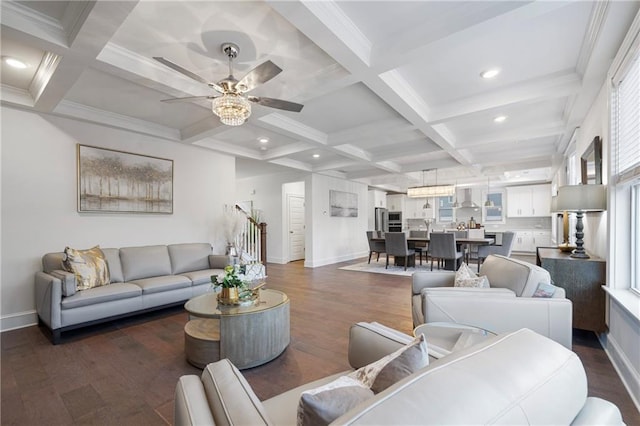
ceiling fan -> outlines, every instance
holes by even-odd
[[[270,80],[280,73],[282,69],[269,60],[256,67],[238,81],[233,75],[233,60],[239,55],[239,47],[232,43],[224,43],[221,50],[227,55],[229,63],[229,76],[215,83],[207,81],[198,75],[162,57],[153,58],[164,65],[212,88],[222,95],[194,96],[165,99],[161,102],[175,102],[190,101],[198,99],[212,99],[212,110],[220,119],[223,124],[234,126],[238,126],[244,123],[251,113],[251,102],[265,106],[289,111],[298,112],[302,111],[303,105],[285,100],[247,95],[246,94],[260,85]]]

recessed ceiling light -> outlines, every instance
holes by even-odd
[[[20,69],[24,69],[27,68],[27,64],[15,58],[11,57],[4,57],[4,62],[8,65],[14,68]]]
[[[313,154],[313,158],[318,158],[321,156],[318,154]]]
[[[507,118],[507,116],[502,115],[494,118],[494,122],[499,123],[500,123],[504,122]]]
[[[265,137],[262,137],[258,139],[260,143],[261,143],[265,144],[269,142],[269,139]]]
[[[485,79],[490,79],[495,77],[500,73],[500,69],[496,68],[492,68],[494,69],[489,69],[484,71],[480,73],[480,76]]]

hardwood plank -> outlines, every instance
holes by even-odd
[[[1,333],[1,425],[79,424],[118,425],[147,425],[169,424],[172,420],[173,394],[178,377],[185,374],[200,375],[202,371],[185,362],[183,329],[189,317],[180,306],[158,312],[74,331],[67,334],[61,345],[53,346],[37,326]],[[291,300],[291,342],[282,355],[267,364],[242,371],[260,399],[266,399],[304,383],[348,369],[347,350],[349,326],[358,321],[377,321],[411,334],[410,287],[412,278],[338,270],[339,266],[363,261],[359,260],[316,268],[304,268],[301,261],[285,265],[269,264],[268,287],[285,292]],[[640,415],[593,333],[574,330],[574,350],[584,363],[589,383],[589,395],[598,396],[613,402],[619,407],[627,424],[640,424]]]

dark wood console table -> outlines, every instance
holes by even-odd
[[[606,283],[606,260],[593,256],[588,259],[578,259],[570,257],[568,253],[562,252],[556,248],[538,247],[536,251],[537,264],[548,271],[555,285],[564,288],[568,299],[572,301],[573,307],[573,328],[588,330],[599,332],[603,332],[607,330],[605,322],[605,291],[600,287]]]

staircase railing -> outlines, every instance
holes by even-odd
[[[236,205],[236,210],[241,213],[246,217],[242,230],[237,237],[235,242],[236,246],[241,248],[243,258],[253,261],[260,261],[265,268],[266,273],[267,259],[267,238],[266,223],[257,221],[252,217],[250,213],[243,210],[240,206]]]

